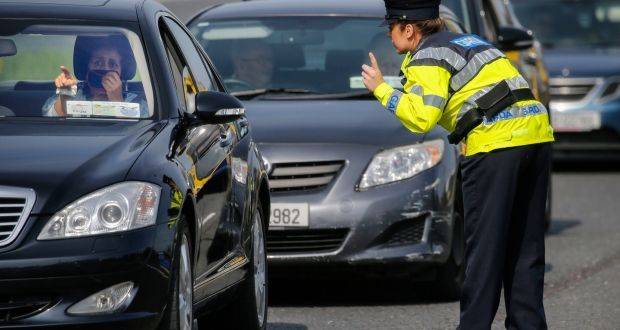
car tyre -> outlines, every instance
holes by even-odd
[[[195,322],[193,314],[193,277],[191,257],[191,244],[190,233],[185,221],[185,217],[182,217],[178,229],[180,236],[178,246],[175,251],[174,259],[173,272],[174,289],[168,299],[162,320],[158,330],[192,330],[195,326]]]
[[[252,246],[249,258],[249,273],[251,274],[239,287],[240,293],[236,300],[219,312],[217,312],[216,329],[224,329],[262,330],[267,328],[267,295],[268,291],[267,276],[267,264],[265,244],[265,235],[264,224],[262,218],[262,207],[259,205],[254,213],[252,224]]]

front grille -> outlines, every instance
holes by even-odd
[[[287,253],[323,253],[335,251],[341,247],[348,233],[348,229],[309,229],[304,230],[272,230],[268,231],[266,244],[268,253],[278,254]]]
[[[344,161],[328,161],[326,162],[311,162],[289,163],[278,163],[273,165],[273,170],[270,174],[269,179],[270,190],[273,192],[288,191],[301,191],[321,188],[327,186],[335,177],[344,165]]]
[[[52,305],[52,300],[48,297],[36,297],[18,298],[9,297],[5,298],[0,298],[0,325],[9,323],[18,320],[27,318],[37,314],[43,311],[47,308]]]
[[[553,101],[566,102],[578,102],[582,100],[590,93],[597,83],[597,79],[593,78],[554,78],[550,80],[550,94]]]
[[[30,212],[34,203],[34,191],[30,189],[19,188],[0,186],[0,247],[5,246],[13,242],[17,236]]]

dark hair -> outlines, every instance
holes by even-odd
[[[437,18],[433,19],[417,21],[399,21],[401,30],[405,29],[405,25],[410,24],[414,26],[423,36],[427,36],[431,34],[437,33],[443,29],[444,23],[441,18]]]
[[[85,80],[88,69],[88,65],[93,53],[98,50],[103,49],[113,49],[117,51],[121,57],[121,80],[127,81],[133,78],[136,73],[136,63],[129,43],[125,36],[119,35],[112,35],[104,37],[84,36],[77,36],[74,48],[74,54],[73,58],[74,72],[75,76],[80,80]]]

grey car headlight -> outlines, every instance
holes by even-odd
[[[123,182],[96,191],[81,198],[70,204],[54,215],[44,227],[39,235],[37,240],[44,240],[88,236],[125,231],[148,226],[154,224],[156,220],[161,190],[159,186],[143,182]]]
[[[444,149],[444,144],[443,140],[433,140],[427,142],[395,148],[383,151],[375,155],[363,175],[359,185],[359,189],[365,189],[370,187],[398,181],[410,178],[421,172],[431,168],[438,164],[442,158]]]

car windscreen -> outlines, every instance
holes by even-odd
[[[536,36],[546,48],[574,48],[584,47],[607,48],[620,48],[620,0],[586,0],[576,1],[554,0],[513,0],[512,3],[516,14],[523,25],[533,30]]]
[[[379,27],[380,20],[372,19],[341,17],[278,17],[274,18],[239,19],[235,20],[211,20],[199,19],[191,24],[190,28],[209,55],[220,73],[228,90],[232,92],[241,92],[261,89],[328,94],[349,93],[366,91],[361,78],[362,64],[369,62],[368,56],[369,50],[375,54],[387,82],[396,87],[402,88],[399,75],[402,56],[397,54],[388,36],[386,27]]]
[[[153,93],[143,50],[140,39],[136,33],[125,28],[84,25],[43,24],[34,21],[0,20],[0,117],[35,117],[126,120],[136,120],[153,117]]]

